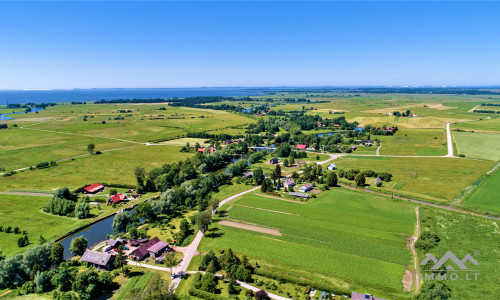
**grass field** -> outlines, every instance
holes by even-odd
[[[452,124],[452,128],[457,129],[471,130],[488,131],[500,131],[500,117],[492,116],[486,116],[483,114],[475,114],[477,115],[481,115],[482,120],[480,120],[469,122],[460,123]]]
[[[470,269],[474,269],[479,270],[478,280],[465,280],[463,274],[459,274],[461,277],[457,280],[446,280],[445,282],[451,289],[452,299],[495,299],[498,295],[498,282],[499,278],[498,269],[498,242],[500,238],[499,221],[486,218],[473,216],[465,214],[428,207],[420,207],[420,213],[422,232],[429,230],[437,235],[440,239],[438,246],[430,251],[439,260],[446,252],[451,251],[461,260],[466,254],[472,255],[480,265],[476,266],[467,263],[466,266]],[[426,255],[423,251],[418,251],[419,261],[422,261]],[[469,278],[474,278],[474,275],[469,274]]]
[[[405,239],[413,233],[415,222],[413,206],[407,203],[394,203],[385,198],[343,190],[336,189],[322,194],[316,199],[311,200],[305,205],[250,194],[234,202],[228,213],[230,220],[271,228],[278,229],[283,236],[269,235],[246,230],[220,226],[222,238],[207,238],[202,241],[201,250],[226,248],[230,247],[237,252],[247,254],[253,259],[271,264],[284,264],[302,271],[305,279],[315,275],[331,278],[330,284],[354,289],[362,287],[376,289],[379,293],[403,295],[401,282],[405,269],[410,265],[411,257]]]
[[[10,177],[0,177],[0,190],[7,190],[15,188],[32,189],[51,189],[65,186],[71,188],[75,188],[85,184],[95,182],[135,184],[134,167],[141,166],[149,170],[155,167],[160,167],[166,163],[171,163],[191,157],[194,153],[183,153],[179,152],[180,147],[174,146],[141,146],[133,148],[107,152],[100,155],[85,156],[80,158],[59,163],[57,166],[46,169],[20,172]]]
[[[383,138],[384,142],[380,150],[380,155],[419,155],[438,156],[446,154],[446,132],[442,129],[401,129],[393,136]]]
[[[338,168],[346,170],[350,169],[371,170],[378,172],[388,172],[394,175],[391,182],[384,183],[380,189],[385,192],[393,192],[404,195],[437,201],[449,201],[456,197],[468,186],[477,180],[493,167],[494,162],[464,159],[444,158],[415,158],[350,156],[340,158],[334,161]],[[371,183],[368,179],[366,183]]]
[[[457,150],[457,154],[462,154],[469,158],[483,159],[487,160],[500,161],[500,134],[493,133],[473,132],[464,132],[452,131],[453,141],[455,145]]]
[[[500,184],[500,169],[497,169],[486,181],[481,184],[473,194],[469,196],[462,205],[465,207],[475,209],[479,208],[484,211],[494,213],[492,214],[500,215],[500,199],[498,195]]]
[[[54,240],[69,231],[75,229],[89,222],[87,221],[53,215],[41,212],[41,208],[45,206],[46,202],[51,198],[47,197],[41,197],[10,195],[0,194],[0,225],[4,227],[10,226],[13,227],[18,226],[21,231],[26,230],[30,241],[31,245],[37,245],[40,234],[48,240]],[[0,250],[2,250],[4,255],[12,255],[24,252],[26,248],[19,248],[17,245],[17,240],[21,235],[19,234],[0,232]]]

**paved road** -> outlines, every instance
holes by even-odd
[[[189,265],[193,257],[196,253],[196,251],[203,236],[203,233],[199,230],[192,243],[188,246],[183,249],[184,256],[183,260],[180,265],[172,269],[174,273],[182,272],[186,272]],[[228,202],[248,193],[250,193],[259,189],[260,189],[260,186],[248,190],[240,193],[227,198],[220,202],[218,208],[211,214],[214,214],[216,210]],[[171,287],[175,290],[179,284],[181,279],[177,278],[172,280]]]

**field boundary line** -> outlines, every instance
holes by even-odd
[[[277,197],[266,195],[258,193],[255,193],[255,195],[263,197],[275,199],[289,202],[300,204],[305,204],[307,203],[303,202],[293,200],[285,199]]]
[[[55,133],[73,135],[82,136],[94,138],[98,138],[115,140],[119,141],[132,143],[139,144],[146,144],[144,143],[134,141],[117,138],[107,137],[91,135],[78,133],[68,132],[51,130],[43,129],[27,128],[23,126],[21,129],[33,130],[45,132]]]

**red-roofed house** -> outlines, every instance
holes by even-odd
[[[106,188],[102,185],[98,183],[95,183],[93,184],[83,188],[82,192],[86,194],[94,194],[100,192]]]
[[[334,124],[334,127],[340,127],[340,125],[338,124]]]
[[[197,149],[197,152],[204,153],[205,148],[201,147]]]
[[[303,150],[305,150],[307,146],[304,144],[297,144],[296,147],[296,149]]]
[[[127,199],[126,195],[122,193],[111,196],[108,200],[108,204],[116,204],[121,202]]]

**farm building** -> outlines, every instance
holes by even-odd
[[[313,189],[313,185],[311,183],[307,183],[305,184],[299,188],[299,192],[303,192],[304,193]]]
[[[283,182],[283,186],[286,188],[292,187],[296,185],[293,179],[289,178],[287,179]]]
[[[374,181],[373,183],[374,183],[375,186],[378,182],[382,182],[382,179],[377,177]]]
[[[309,194],[305,193],[293,192],[289,192],[289,194],[287,195],[292,196],[299,197],[307,199],[309,198]]]
[[[124,194],[120,193],[112,196],[108,199],[108,205],[111,204],[116,204],[124,201],[127,200],[127,196]]]
[[[375,297],[369,294],[362,294],[354,292],[352,292],[351,299],[352,300],[386,300],[382,298]]]
[[[168,243],[162,241],[158,241],[158,242],[146,250],[149,252],[150,257],[157,257],[161,255],[168,247]]]
[[[336,165],[333,163],[332,163],[328,165],[327,168],[329,170],[335,170],[336,169]]]
[[[83,188],[82,191],[83,193],[88,194],[94,194],[100,192],[106,188],[102,185],[98,183],[95,183],[93,184]]]
[[[148,248],[149,249],[160,241],[158,237],[156,237],[144,243],[139,243],[143,245],[141,245],[130,254],[130,258],[133,260],[142,260],[147,257],[149,254]]]
[[[278,158],[274,158],[269,161],[271,164],[278,164],[279,161]]]
[[[102,269],[108,270],[112,267],[113,257],[112,255],[104,252],[100,252],[88,249],[87,249],[80,259],[81,262],[86,262],[97,268]]]
[[[297,144],[296,147],[296,149],[301,150],[305,150],[307,146],[304,144]]]
[[[115,248],[123,244],[124,242],[125,241],[121,239],[113,240],[115,239],[111,239],[107,241],[107,245],[112,246],[110,247]]]

